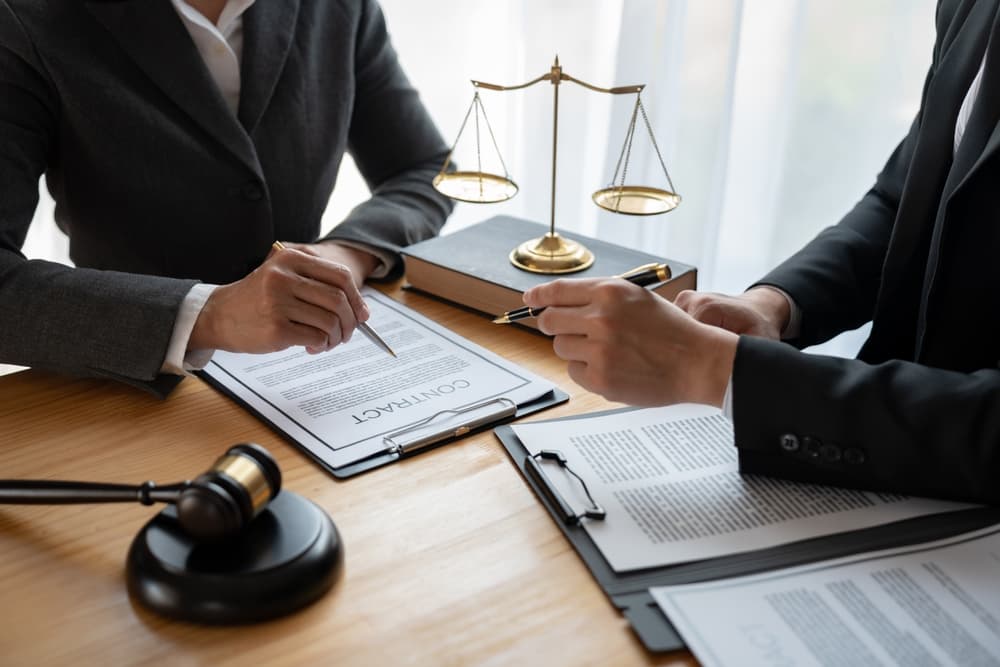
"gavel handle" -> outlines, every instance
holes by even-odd
[[[151,481],[136,485],[46,480],[0,480],[0,504],[70,504],[128,502],[138,502],[148,506],[156,502],[175,503],[180,492],[188,486],[187,482],[158,487]]]

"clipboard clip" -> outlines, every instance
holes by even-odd
[[[450,438],[463,436],[477,428],[502,421],[516,415],[517,405],[513,400],[506,398],[498,398],[484,401],[460,408],[444,410],[400,429],[383,437],[383,442],[390,453],[404,455]]]
[[[603,521],[606,517],[606,511],[596,503],[584,480],[570,468],[564,455],[559,450],[542,450],[536,454],[525,457],[525,471],[537,485],[551,505],[557,509],[563,522],[568,525],[578,525],[583,518]],[[586,495],[590,505],[580,513],[575,512],[551,483],[539,461],[548,460],[556,461],[559,466],[579,481]]]

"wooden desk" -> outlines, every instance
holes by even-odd
[[[248,440],[268,447],[282,466],[285,487],[308,497],[330,512],[347,547],[344,574],[335,588],[313,606],[284,619],[247,627],[209,628],[164,620],[134,605],[126,594],[123,565],[131,539],[155,510],[137,505],[0,506],[0,663],[7,665],[79,664],[402,665],[695,665],[689,653],[654,655],[646,652],[521,478],[502,446],[489,431],[341,483],[334,479],[256,419],[198,379],[188,379],[165,401],[112,382],[73,379],[32,370],[0,378],[0,477],[71,479],[131,483],[150,479],[165,483],[192,477],[205,470],[229,445]],[[455,331],[551,379],[571,394],[571,402],[533,417],[542,419],[606,408],[609,404],[573,385],[546,338],[512,327],[498,328],[485,319],[396,287],[385,289],[392,296]]]

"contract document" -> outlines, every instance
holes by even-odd
[[[607,512],[604,520],[582,519],[582,525],[615,572],[654,567],[766,548],[809,538],[868,527],[927,514],[967,508],[964,504],[798,483],[740,474],[731,424],[717,408],[688,404],[668,407],[606,413],[595,417],[515,425],[511,427],[529,453],[556,449],[564,455],[571,470],[583,479],[597,504]],[[543,469],[564,500],[578,510],[589,504],[580,483],[556,465],[546,462]]]
[[[437,436],[458,435],[472,427],[512,417],[516,408],[553,393],[555,385],[463,338],[375,290],[366,287],[362,292],[372,314],[368,322],[398,355],[393,357],[357,330],[350,341],[324,353],[310,355],[302,347],[260,355],[216,352],[202,374],[309,452],[327,468],[334,470],[384,452],[401,451],[411,444],[432,444]]]
[[[653,588],[649,591],[705,667],[728,665],[865,666],[957,666],[1000,667],[1000,525],[929,543],[853,556],[760,574],[711,582]]]

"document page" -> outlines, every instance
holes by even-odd
[[[584,527],[613,569],[619,572],[750,551],[833,533],[863,528],[922,515],[969,507],[963,504],[791,482],[740,474],[731,424],[715,407],[688,404],[613,413],[588,418],[516,425],[512,429],[532,455],[543,449],[561,450],[571,469],[585,481],[597,503],[608,512],[604,520],[583,519]],[[552,463],[544,462],[543,469],[567,502],[579,512],[587,503],[581,484]]]
[[[649,591],[705,667],[728,665],[874,666],[879,665],[906,667],[942,665],[1000,667],[1000,525],[931,543],[865,554],[760,574],[711,582],[654,588]]]
[[[356,330],[350,341],[322,354],[310,355],[301,347],[263,355],[216,352],[204,372],[331,468],[339,468],[390,448],[385,439],[447,411],[461,411],[503,396],[518,405],[538,398],[555,389],[553,384],[463,338],[369,287],[362,292],[372,314],[368,322],[398,355],[394,357]]]

